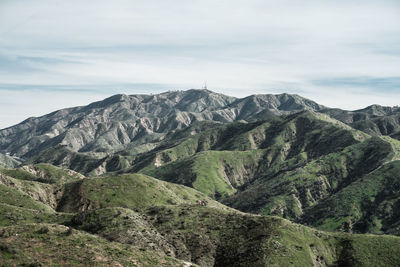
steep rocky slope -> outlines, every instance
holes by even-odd
[[[396,114],[376,117],[369,119],[357,121],[350,125],[355,128],[363,131],[372,135],[387,135],[398,140],[400,135],[400,111]]]
[[[349,111],[337,109],[328,109],[320,111],[327,114],[343,122],[348,124],[354,128],[365,132],[372,135],[387,135],[399,140],[400,132],[400,107],[388,107],[376,105],[372,105],[363,109],[354,111]]]
[[[19,165],[21,162],[6,154],[4,154],[0,153],[0,166],[6,167],[10,167],[11,168]]]
[[[101,101],[93,103],[87,106],[64,109],[36,118],[30,118],[19,124],[0,131],[0,162],[10,167],[14,166],[19,163],[4,155],[8,153],[14,156],[29,159],[40,154],[42,158],[31,162],[51,162],[55,164],[78,170],[70,160],[81,163],[89,158],[100,159],[119,151],[128,151],[132,155],[149,151],[157,147],[167,134],[202,121],[206,122],[223,123],[238,121],[254,122],[305,110],[310,110],[322,112],[355,128],[374,135],[389,135],[396,139],[400,134],[399,117],[400,111],[398,107],[385,107],[374,105],[361,110],[351,111],[336,109],[329,109],[312,101],[296,95],[283,94],[277,95],[254,95],[243,98],[236,98],[216,93],[206,90],[189,90],[187,91],[174,91],[153,95],[116,95]],[[64,148],[64,157],[54,151],[55,147]],[[58,154],[46,157],[49,152]]]
[[[47,148],[51,148],[57,145],[64,145],[74,151],[87,152],[109,152],[129,148],[135,148],[139,153],[153,147],[148,143],[161,141],[166,133],[188,126],[197,121],[231,122],[237,120],[254,120],[261,118],[285,114],[306,109],[319,110],[323,107],[311,101],[295,95],[255,95],[240,99],[219,94],[206,90],[189,90],[187,91],[176,91],[153,95],[116,95],[101,101],[86,106],[60,110],[38,118],[30,118],[19,124],[0,131],[0,151],[11,153],[24,158],[28,158]]]
[[[362,109],[352,111],[337,109],[339,108],[328,108],[321,111],[323,113],[330,115],[330,116],[347,124],[351,124],[355,122],[360,121],[366,120],[374,118],[395,115],[400,112],[400,107],[390,107],[377,105],[375,104]]]

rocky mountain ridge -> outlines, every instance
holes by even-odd
[[[65,145],[74,151],[85,152],[104,152],[117,151],[130,146],[134,147],[161,140],[169,132],[186,127],[197,121],[232,122],[238,120],[253,120],[300,111],[305,109],[320,110],[324,107],[311,101],[295,95],[255,95],[240,99],[219,94],[206,90],[190,90],[186,91],[175,91],[154,95],[116,95],[101,101],[82,107],[70,108],[57,111],[38,118],[30,118],[19,124],[6,129],[0,130],[0,150],[19,157],[28,158],[42,150],[57,145]]]

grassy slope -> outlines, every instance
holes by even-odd
[[[36,200],[32,199],[29,195],[22,192],[13,188],[0,184],[0,203],[20,207],[22,207],[34,210],[46,212],[51,212],[52,210],[50,207]]]
[[[29,165],[13,169],[0,168],[0,173],[10,177],[22,180],[36,181],[38,182],[52,184],[62,184],[68,182],[76,181],[82,179],[83,175],[70,170],[54,166],[50,164],[44,163],[39,163],[41,164]]]
[[[397,138],[400,131],[400,116],[398,112],[395,114],[385,116],[381,116],[373,118],[369,118],[364,120],[356,121],[350,125],[355,128],[363,131],[368,133],[372,135],[388,135],[394,138]]]
[[[326,230],[336,230],[346,226],[349,231],[379,233],[390,233],[400,235],[400,225],[398,219],[400,216],[400,178],[398,174],[400,173],[400,161],[393,161],[379,168],[348,186],[344,188],[332,197],[323,201],[315,206],[309,208],[302,220],[313,225]]]
[[[163,165],[158,168],[147,168],[140,171],[157,178],[190,186],[216,199],[225,198],[235,193],[239,187],[253,179],[259,161],[263,155],[263,151],[259,150],[254,150],[250,151],[204,151],[180,161],[176,161]]]
[[[62,184],[57,183],[56,185],[33,181],[43,179],[43,176],[36,176],[25,170],[20,168],[16,169],[0,169],[0,225],[3,226],[19,224],[44,222],[49,223],[59,223],[72,215],[63,213],[58,213],[54,210],[57,205],[57,200],[54,194],[55,189]],[[52,174],[58,174],[50,179],[46,179],[46,181],[62,178],[59,182],[66,181],[64,174],[71,173],[66,170],[62,170],[57,167],[45,165],[36,166],[36,170],[41,170],[42,167],[49,171],[46,177],[50,178]],[[13,175],[16,179],[7,175]],[[26,170],[32,170],[31,167]]]
[[[301,113],[275,119],[262,123],[236,123],[214,127],[170,145],[164,145],[167,149],[159,149],[152,153],[145,154],[137,159],[136,170],[164,180],[189,186],[242,211],[277,215],[299,221],[307,216],[319,220],[311,214],[304,214],[314,212],[312,207],[332,198],[344,188],[359,180],[357,186],[364,186],[362,178],[388,162],[399,159],[400,142],[389,137],[371,137],[323,114],[312,112]],[[352,230],[345,226],[347,218],[339,219],[333,214],[331,219],[338,221],[334,227],[320,226],[330,230]],[[385,232],[392,233],[391,228],[374,229],[358,227],[356,231]],[[354,215],[351,223],[360,223],[361,217]],[[366,214],[369,206],[364,204],[360,212]],[[394,209],[398,203],[393,200],[389,206]],[[353,199],[351,193],[348,198]],[[378,201],[385,201],[381,197]]]
[[[247,187],[245,191],[238,194],[225,201],[237,208],[243,209],[254,212],[263,212],[295,218],[302,214],[302,208],[309,206],[348,185],[358,178],[369,173],[382,164],[388,159],[392,157],[393,153],[391,146],[379,138],[373,138],[363,142],[350,146],[339,152],[331,153],[300,165],[294,165],[294,168],[287,168],[291,165],[282,164],[275,170],[266,172],[264,177]],[[284,206],[293,203],[293,201],[298,208]],[[274,208],[279,207],[279,212],[274,213]],[[294,210],[293,214],[288,210]]]
[[[49,189],[53,186],[69,187],[75,184],[80,184],[82,197],[86,197],[85,193],[88,192],[86,199],[102,206],[124,206],[139,210],[154,204],[176,205],[178,203],[189,203],[196,204],[199,199],[208,205],[224,209],[230,209],[209,199],[204,195],[192,189],[179,185],[170,184],[142,175],[122,175],[118,177],[112,177],[81,180],[64,184],[51,185],[33,181],[35,177],[20,169],[4,171],[9,175],[15,174],[18,180],[2,174],[0,188],[0,262],[6,266],[18,264],[35,264],[39,266],[64,266],[68,265],[86,266],[90,265],[103,266],[118,265],[127,266],[190,266],[185,263],[174,258],[168,257],[163,251],[157,252],[151,248],[141,249],[133,244],[123,244],[111,242],[84,232],[70,229],[60,224],[64,224],[71,220],[72,213],[55,212],[51,207],[33,198],[36,189],[43,187]],[[84,189],[97,188],[97,186],[106,190],[92,191]],[[70,193],[78,194],[67,189],[60,190],[66,194],[66,190]],[[101,186],[110,186],[109,191]],[[54,175],[54,179],[65,176]],[[63,197],[60,201],[66,201]],[[108,201],[110,197],[114,201]],[[62,178],[64,182],[69,181]],[[113,225],[117,231],[118,227]]]
[[[154,206],[147,209],[141,215],[130,210],[118,208],[108,208],[79,214],[71,220],[70,225],[78,229],[86,230],[104,237],[108,239],[126,244],[132,244],[143,249],[152,249],[159,252],[164,252],[169,255],[204,266],[364,266],[395,266],[400,260],[400,238],[391,236],[357,235],[321,232],[304,226],[298,225],[277,217],[261,216],[240,213],[232,211],[227,211],[196,205],[179,205],[177,206]]]
[[[85,174],[89,174],[92,170],[94,175],[98,174],[94,170],[102,165],[104,158],[104,153],[84,153],[76,152],[64,146],[60,145],[59,146],[51,147],[47,149],[41,151],[36,155],[29,159],[26,163],[35,164],[45,162],[55,165],[59,166],[79,172]]]
[[[275,119],[269,122],[248,124],[244,123],[236,123],[213,128],[191,137],[172,147],[159,151],[154,154],[144,155],[142,161],[138,160],[136,169],[159,178],[192,186],[198,190],[212,196],[216,195],[225,197],[234,193],[238,187],[267,172],[274,174],[281,171],[284,164],[291,168],[300,162],[342,149],[347,146],[363,140],[369,136],[351,129],[347,126],[324,115],[311,112],[303,112],[303,113]],[[247,181],[243,181],[244,176],[250,176]]]
[[[183,262],[167,256],[149,251],[141,251],[136,248],[118,243],[110,242],[97,236],[91,235],[85,232],[74,230],[62,225],[46,224],[29,224],[18,226],[0,227],[0,262],[5,266],[14,266],[18,265],[27,266],[150,266],[186,266]]]
[[[99,178],[92,178],[72,183],[66,184],[63,197],[61,199],[57,208],[58,211],[74,212],[78,211],[109,207],[122,207],[136,209],[142,209],[154,205],[174,205],[186,203],[194,204],[198,201],[204,201],[208,202],[210,206],[225,208],[223,205],[210,199],[205,195],[193,189],[180,185],[173,184],[158,180],[142,174],[126,174],[115,176],[107,176]]]
[[[398,158],[398,153],[391,144],[380,138],[372,138],[364,142],[351,146],[338,153],[333,153],[309,162],[304,166],[280,174],[272,178],[264,178],[265,180],[250,186],[244,191],[224,201],[228,205],[242,210],[265,214],[274,214],[307,223],[325,230],[335,230],[378,233],[391,233],[399,234],[397,209],[400,197],[397,191],[399,176],[398,161],[391,161]]]
[[[132,174],[88,179],[67,183],[63,192],[73,198],[62,198],[58,207],[75,213],[60,213],[35,200],[25,193],[8,185],[1,185],[3,196],[10,195],[1,199],[0,252],[0,261],[6,266],[20,264],[32,264],[49,266],[66,265],[86,266],[90,265],[103,266],[117,265],[128,266],[185,266],[182,260],[194,262],[202,266],[311,266],[327,266],[333,264],[359,264],[359,266],[392,266],[399,262],[400,238],[389,236],[355,235],[322,232],[292,223],[281,218],[246,214],[230,209],[208,198],[203,194],[186,187],[157,180],[141,174]],[[38,182],[14,179],[13,182],[46,185]]]

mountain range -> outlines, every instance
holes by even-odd
[[[0,187],[2,191],[0,205],[0,259],[8,264],[32,264],[53,265],[61,260],[66,265],[74,265],[206,266],[396,266],[400,264],[400,186],[400,108],[374,105],[354,111],[329,108],[297,95],[254,95],[243,98],[235,98],[210,91],[193,89],[185,91],[171,91],[155,95],[116,95],[86,106],[64,109],[36,118],[29,118],[19,124],[0,131]],[[44,257],[50,253],[55,257]]]

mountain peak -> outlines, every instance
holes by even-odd
[[[41,117],[27,120],[17,125],[4,130],[0,130],[0,150],[6,151],[25,158],[34,155],[39,151],[61,144],[66,145],[74,151],[85,152],[111,152],[125,149],[127,147],[134,147],[160,141],[167,133],[186,127],[197,121],[207,121],[227,123],[239,120],[250,121],[263,120],[276,116],[307,110],[320,110],[322,106],[310,100],[297,96],[287,94],[275,95],[255,95],[244,98],[237,98],[214,92],[207,89],[191,89],[184,91],[170,91],[158,94],[139,94],[135,95],[117,94],[86,106],[59,110]]]
[[[383,116],[390,115],[394,112],[398,112],[400,109],[399,107],[395,107],[383,106],[377,104],[373,104],[363,109],[357,110],[353,112],[362,112],[375,116]]]
[[[108,106],[116,103],[125,101],[129,101],[130,97],[128,95],[124,94],[115,94],[117,95],[113,95],[103,100],[92,103],[87,106],[89,108],[99,108]]]

